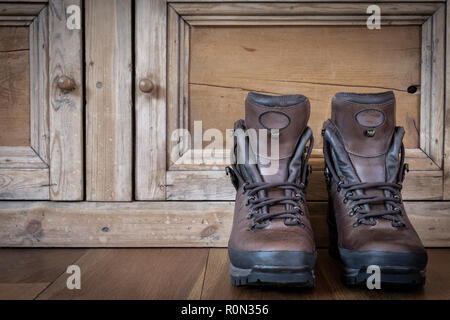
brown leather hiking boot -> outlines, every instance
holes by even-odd
[[[273,96],[249,93],[246,102],[246,119],[235,122],[234,164],[226,169],[237,191],[236,198],[234,220],[228,248],[231,265],[231,280],[236,285],[259,284],[281,284],[314,287],[314,268],[316,257],[314,241],[305,196],[305,190],[310,169],[308,162],[313,145],[312,131],[307,127],[310,111],[309,99],[301,95]],[[276,147],[272,144],[279,145],[279,153],[275,154]],[[264,147],[268,147],[268,152],[263,152]],[[252,139],[252,131],[256,133]]]
[[[404,162],[403,127],[395,127],[395,98],[393,92],[374,94],[337,93],[332,102],[332,117],[324,123],[322,132],[324,139],[325,174],[328,186],[329,198],[328,220],[330,232],[330,254],[340,259],[344,267],[344,283],[352,285],[365,283],[368,276],[367,267],[374,264],[381,268],[381,283],[404,284],[423,284],[425,280],[425,269],[427,262],[427,254],[417,234],[406,215],[401,196],[402,183],[408,167]]]

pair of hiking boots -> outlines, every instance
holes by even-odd
[[[396,127],[395,108],[395,98],[392,91],[374,94],[336,93],[332,101],[332,116],[324,124],[322,130],[326,180],[329,198],[328,204],[329,248],[330,255],[340,260],[343,266],[343,282],[348,285],[364,284],[370,275],[367,268],[373,265],[379,266],[381,273],[381,283],[420,285],[424,283],[427,254],[417,234],[406,215],[401,196],[402,185],[408,166],[404,162],[405,152],[403,144],[404,128]],[[304,95],[271,96],[250,92],[246,100],[245,120],[236,121],[234,129],[235,134],[232,166],[225,169],[237,191],[233,226],[228,246],[232,281],[234,285],[268,284],[313,287],[315,283],[314,269],[316,260],[316,249],[306,199],[306,189],[311,168],[308,164],[314,142],[312,131],[307,125],[310,114],[310,102]],[[263,129],[263,134],[246,134],[237,137],[236,131],[247,131]],[[264,146],[270,151],[274,142],[278,143],[278,153],[261,152]]]

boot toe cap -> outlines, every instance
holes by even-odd
[[[232,248],[228,248],[228,251],[231,264],[236,267],[248,269],[257,267],[266,268],[289,268],[298,270],[301,269],[313,269],[315,264],[316,256],[316,252],[290,251],[283,250],[267,251],[251,251],[237,250]]]

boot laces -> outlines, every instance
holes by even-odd
[[[357,227],[360,225],[369,225],[373,226],[377,223],[376,219],[379,218],[392,221],[392,226],[398,228],[408,228],[403,218],[403,214],[401,206],[402,201],[401,196],[402,183],[405,177],[405,173],[409,171],[408,163],[404,163],[405,155],[405,149],[402,142],[400,150],[399,171],[397,174],[397,183],[389,182],[373,182],[369,183],[359,182],[350,183],[346,182],[344,177],[339,177],[333,166],[328,152],[324,152],[325,165],[325,178],[329,187],[330,187],[333,181],[337,181],[337,191],[340,192],[342,188],[345,192],[344,204],[352,200],[352,208],[349,214],[351,216],[357,215],[357,219],[353,226]],[[368,195],[363,192],[370,190],[370,189],[381,190],[384,196],[372,195]],[[370,210],[370,206],[376,204],[384,204],[386,210]],[[326,142],[324,148],[330,148]]]
[[[261,182],[257,182],[253,183],[245,183],[243,187],[244,193],[249,192],[247,193],[248,199],[246,205],[250,206],[251,211],[247,218],[249,219],[253,219],[253,223],[249,228],[249,230],[266,228],[272,219],[284,219],[284,223],[289,226],[298,225],[302,227],[306,227],[299,218],[305,214],[301,208],[300,204],[305,202],[305,193],[306,185],[302,183],[298,184],[290,182],[271,183]],[[266,189],[280,189],[285,191],[286,196],[282,197],[258,197],[258,192]],[[286,210],[282,212],[272,213],[268,208],[275,205],[279,205],[281,204],[285,205]]]
[[[402,188],[402,185],[397,183],[377,182],[371,183],[346,183],[341,179],[337,187],[337,191],[340,192],[342,188],[345,192],[345,197],[343,201],[345,203],[351,200],[353,205],[349,216],[357,214],[358,218],[354,225],[356,227],[362,224],[367,225],[375,225],[378,217],[391,221],[394,227],[404,228],[406,225],[402,219],[402,210],[400,206],[402,201],[400,192]],[[358,194],[357,195],[356,190],[370,190],[368,189],[382,190],[385,196]],[[385,204],[386,210],[379,211],[365,210],[364,206],[373,204]]]

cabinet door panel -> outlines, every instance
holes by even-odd
[[[2,69],[0,83],[1,92],[0,100],[0,199],[27,200],[37,199],[42,200],[49,199],[48,128],[48,105],[44,105],[44,101],[48,87],[47,76],[49,71],[44,68],[48,67],[48,10],[43,7],[32,22],[27,20],[22,26],[13,26],[5,22],[0,27],[0,45],[2,49],[0,53],[0,64]],[[18,4],[17,7],[4,8],[3,14],[12,14],[24,12],[33,13],[37,8],[22,7]]]
[[[29,89],[30,85],[29,58],[29,32],[28,27],[0,27],[0,64],[2,69],[0,81],[1,94],[0,95],[0,126],[1,130],[0,141],[1,146],[30,146],[30,98]]]
[[[0,99],[0,190],[0,199],[29,200],[82,200],[82,195],[82,104],[81,30],[67,30],[67,8],[71,5],[80,6],[80,0],[51,0],[50,2],[32,3],[0,4],[0,57],[2,68],[0,83],[1,90]],[[78,89],[72,91],[59,89],[56,84],[61,74],[72,77]],[[70,33],[70,41],[67,41],[66,33]]]
[[[145,100],[140,92],[136,94],[137,110],[145,118],[151,119],[149,128],[159,128],[167,133],[163,135],[137,130],[137,151],[136,189],[138,194],[153,190],[140,199],[195,200],[233,200],[233,189],[222,169],[229,163],[230,131],[235,120],[244,118],[244,98],[250,90],[270,94],[289,94],[300,93],[309,97],[312,109],[309,124],[316,138],[311,161],[313,177],[309,187],[309,200],[326,200],[324,182],[322,178],[323,162],[321,132],[322,123],[331,115],[331,99],[336,92],[376,92],[393,90],[397,99],[396,123],[405,128],[406,159],[412,172],[407,177],[405,183],[405,200],[441,200],[444,196],[442,185],[445,178],[442,162],[444,140],[443,117],[444,103],[442,70],[445,51],[443,47],[445,32],[443,28],[445,7],[440,3],[390,3],[380,4],[385,15],[380,30],[369,30],[366,25],[366,3],[246,3],[222,2],[189,4],[168,1],[165,20],[146,21],[138,18],[136,27],[138,38],[140,30],[158,30],[155,25],[167,24],[167,34],[157,33],[166,40],[164,53],[160,48],[164,43],[163,38],[155,37],[159,42],[146,47],[137,41],[137,62],[150,50],[154,50],[147,66],[137,63],[137,74],[152,73],[156,79],[167,72],[166,106],[153,117],[142,106],[153,106],[152,110],[160,110],[163,102],[160,90]],[[203,149],[213,141],[207,136],[211,129],[220,133],[222,149],[216,152],[220,161],[215,161]],[[164,55],[168,63],[165,71],[155,68],[163,61],[156,58]],[[187,130],[188,136],[173,134],[177,130]],[[165,156],[159,154],[162,145],[167,145]],[[166,128],[162,123],[161,112],[165,112]],[[144,163],[151,163],[149,169],[141,168]],[[155,1],[162,11],[163,2]],[[409,93],[411,87],[417,88],[417,92]],[[200,131],[200,139],[194,134]]]

